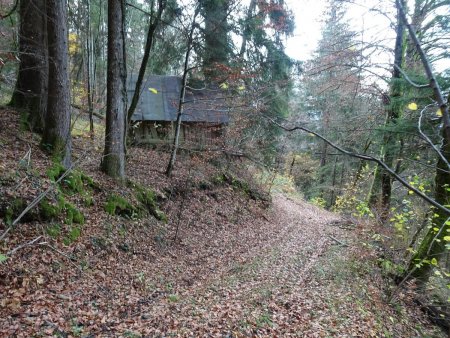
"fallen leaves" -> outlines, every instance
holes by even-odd
[[[356,245],[358,233],[330,225],[340,217],[302,201],[276,196],[270,211],[228,185],[214,186],[208,180],[217,174],[217,169],[201,161],[197,163],[185,157],[175,171],[173,180],[168,180],[163,173],[169,154],[145,148],[130,148],[128,170],[130,179],[161,192],[161,207],[169,217],[169,224],[163,224],[151,217],[141,220],[130,220],[108,215],[103,211],[102,203],[110,191],[127,191],[100,173],[92,159],[100,159],[101,153],[85,139],[76,139],[74,149],[93,149],[80,166],[100,185],[94,196],[96,203],[83,209],[87,217],[80,238],[69,246],[64,246],[59,239],[45,238],[57,251],[42,246],[25,248],[0,265],[0,336],[130,336],[170,336],[287,337],[291,336],[314,337],[379,337],[389,332],[398,337],[418,336],[414,326],[421,322],[426,327],[427,323],[414,308],[407,308],[402,316],[385,302],[380,282],[360,262],[370,262],[370,255]],[[5,252],[41,234],[47,224],[24,223],[11,234],[0,249]],[[15,168],[17,157],[29,148],[21,141],[6,143],[4,168]],[[39,180],[23,175],[20,189],[31,188],[30,198],[48,184],[43,177]],[[48,163],[44,155],[32,151],[31,162],[41,173]],[[9,140],[15,137],[8,127],[0,130],[0,139]],[[335,245],[328,235],[353,245],[348,248]],[[11,118],[8,114],[0,115],[1,123]],[[178,226],[179,230],[177,241],[173,237]]]

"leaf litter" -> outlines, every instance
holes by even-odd
[[[159,196],[162,211],[167,214],[169,221],[166,225],[150,216],[143,219],[129,219],[108,215],[102,207],[108,195],[113,191],[129,196],[131,190],[107,178],[99,170],[102,139],[91,142],[88,138],[80,137],[74,140],[75,157],[84,155],[79,167],[99,184],[92,206],[85,206],[74,196],[72,200],[83,212],[86,219],[79,238],[67,246],[60,238],[52,238],[45,230],[50,224],[37,220],[20,223],[0,244],[0,253],[4,254],[40,236],[46,238],[35,245],[23,247],[0,265],[0,336],[11,337],[49,336],[60,337],[199,337],[401,337],[444,336],[413,303],[412,294],[405,291],[395,304],[387,304],[386,290],[389,286],[377,267],[375,250],[361,244],[369,238],[367,224],[358,224],[352,231],[330,225],[341,221],[341,217],[296,198],[275,194],[269,209],[266,202],[251,199],[243,192],[229,185],[210,183],[222,172],[202,158],[182,157],[172,180],[167,179],[163,172],[168,159],[167,153],[146,148],[130,148],[127,172],[131,180],[156,191]],[[27,132],[19,132],[17,113],[2,109],[0,113],[1,125],[10,127],[0,129],[0,145],[3,154],[0,162],[1,200],[21,195],[28,202],[51,184],[44,174],[52,162],[39,149],[38,139]],[[30,166],[21,168],[20,160],[31,149]],[[331,237],[349,245],[344,248]],[[0,230],[5,230],[8,225],[1,223]]]

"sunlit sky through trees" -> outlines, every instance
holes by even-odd
[[[393,0],[353,0],[347,2],[347,19],[352,30],[359,33],[358,40],[365,44],[370,43],[375,44],[379,47],[370,49],[366,52],[371,54],[371,63],[382,68],[390,68],[389,65],[392,61],[392,50],[395,40],[395,7]],[[296,28],[293,36],[287,40],[286,47],[287,54],[291,57],[295,59],[304,61],[310,59],[321,37],[321,31],[326,15],[328,0],[286,0],[286,3],[293,12],[295,16]],[[437,71],[442,71],[450,67],[450,60],[441,60],[435,64]]]

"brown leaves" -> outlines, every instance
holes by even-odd
[[[393,336],[417,336],[414,326],[422,318],[415,312],[400,315],[385,303],[380,281],[375,279],[376,273],[359,273],[362,264],[374,258],[354,245],[357,233],[327,225],[339,217],[302,201],[276,196],[270,212],[261,207],[263,203],[253,200],[232,186],[211,183],[220,172],[201,157],[194,159],[181,155],[173,180],[167,180],[163,171],[169,158],[166,153],[144,148],[130,148],[129,178],[162,193],[161,208],[169,217],[167,225],[154,219],[130,220],[105,214],[102,204],[111,191],[130,192],[98,171],[98,165],[88,161],[81,163],[82,169],[98,183],[100,188],[95,191],[93,206],[83,208],[87,221],[78,240],[69,245],[64,245],[61,238],[54,239],[46,235],[46,239],[56,250],[41,246],[23,249],[0,267],[0,336],[53,336],[170,336],[287,337],[292,336],[313,337],[344,336],[377,337],[391,331]],[[42,234],[47,224],[23,223],[2,244],[1,251],[5,252]],[[16,168],[15,153],[28,149],[23,143],[8,142],[16,136],[7,129],[0,129],[0,140],[8,140],[4,168]],[[33,194],[38,192],[48,183],[33,177],[24,181],[23,188],[34,182]],[[47,158],[33,155],[31,163],[45,173]],[[353,245],[346,249],[337,245],[326,235],[331,235]],[[76,139],[74,149],[90,147],[86,140]],[[101,154],[93,147],[88,159],[100,158]],[[173,240],[177,225],[179,229],[177,241]],[[82,203],[74,197],[73,203]]]

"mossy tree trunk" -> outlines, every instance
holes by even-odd
[[[112,177],[121,179],[125,177],[125,139],[126,117],[126,76],[125,49],[124,30],[125,4],[123,0],[112,0],[108,2],[108,49],[107,76],[107,97],[106,120],[105,143],[104,154],[101,167],[106,174]]]
[[[450,226],[448,220],[450,216],[442,211],[436,210],[434,214],[438,216],[433,220],[434,226],[427,231],[424,238],[419,245],[409,264],[407,271],[421,283],[426,283],[430,276],[434,265],[423,261],[430,261],[434,258],[438,261],[444,257],[447,251],[446,246],[447,242],[443,238],[449,235]],[[450,205],[450,174],[448,173],[449,167],[441,157],[439,157],[436,168],[435,183],[435,200],[442,205]],[[448,163],[450,163],[450,140],[444,129],[442,133],[443,141],[440,151]],[[448,101],[450,104],[450,95]],[[439,231],[435,230],[439,227]]]
[[[20,64],[15,88],[10,102],[10,106],[25,110],[28,115],[27,121],[33,131],[42,132],[44,127],[44,118],[46,114],[47,104],[48,75],[47,34],[46,7],[46,0],[21,0],[19,6],[20,27],[19,28],[19,52]]]
[[[71,140],[70,129],[71,121],[70,98],[69,66],[68,47],[67,14],[66,2],[62,1],[55,1],[47,0],[47,25],[48,45],[49,67],[49,80],[47,110],[45,126],[41,145],[64,164],[67,169],[71,164]]]
[[[423,263],[423,260],[430,261],[434,258],[438,261],[443,257],[446,251],[446,243],[443,238],[449,235],[450,226],[447,223],[449,216],[441,211],[436,211],[437,216],[433,222],[435,226],[428,230],[425,236],[411,260],[407,271],[411,271],[411,276],[416,278],[421,283],[425,283],[431,274],[433,265],[427,262]],[[448,165],[440,158],[437,165],[437,173],[435,179],[435,200],[442,205],[450,205],[450,176],[448,173]],[[450,161],[450,144],[447,138],[441,150],[447,160]],[[438,227],[440,230],[436,231]]]

